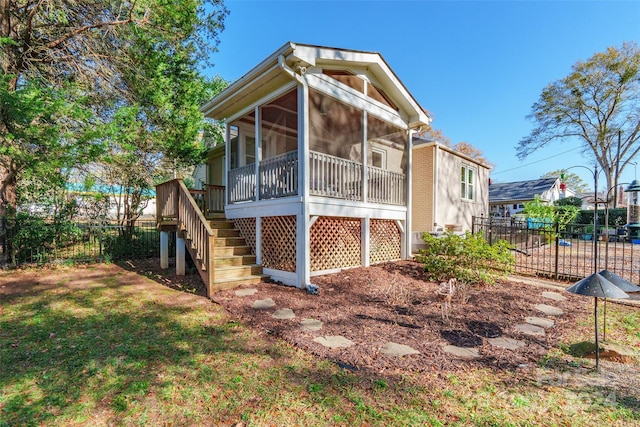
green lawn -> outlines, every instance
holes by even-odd
[[[202,297],[170,289],[150,279],[111,265],[86,268],[0,273],[0,426],[147,425],[273,425],[277,426],[370,425],[496,425],[640,425],[640,401],[637,394],[588,384],[567,387],[570,367],[581,363],[555,348],[533,373],[491,371],[479,368],[456,373],[434,372],[427,375],[404,372],[366,373],[348,371],[246,327]],[[640,349],[637,309],[620,308],[609,304],[608,321],[627,345]]]

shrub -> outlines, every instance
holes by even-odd
[[[72,222],[65,220],[56,220],[48,223],[44,218],[26,213],[18,213],[14,220],[9,220],[8,225],[9,231],[8,236],[14,263],[33,262],[44,262],[48,259],[49,253],[72,244],[82,237],[82,231]]]
[[[491,245],[485,240],[481,233],[474,234],[467,232],[464,236],[448,233],[438,238],[432,236],[428,233],[424,233],[423,238],[428,248],[420,250],[419,261],[423,263],[425,270],[431,280],[442,281],[455,278],[464,283],[473,284],[492,284],[512,271],[515,260],[507,241],[501,240]]]

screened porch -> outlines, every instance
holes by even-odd
[[[227,203],[234,204],[304,195],[380,204],[406,206],[407,131],[377,118],[363,110],[347,104],[313,89],[309,89],[308,148],[300,145],[298,134],[302,125],[298,115],[299,103],[298,89],[294,88],[283,95],[230,122],[228,126],[227,193]],[[308,170],[308,179],[300,175],[304,170]],[[306,184],[308,190],[303,192],[300,187]]]

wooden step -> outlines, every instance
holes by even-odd
[[[245,243],[245,239],[242,237],[215,237],[215,245],[216,247],[239,246],[243,246],[247,243]]]
[[[251,247],[244,245],[242,246],[215,246],[215,252],[214,257],[227,257],[237,255],[251,255]]]
[[[212,292],[228,289],[232,289],[243,285],[260,283],[262,281],[267,279],[269,277],[266,275],[253,275],[239,278],[232,280],[218,279],[214,281],[211,287]]]
[[[220,212],[212,213],[211,212],[207,214],[207,219],[216,220],[226,220],[226,215],[222,212]]]
[[[260,276],[262,273],[262,266],[254,264],[251,265],[235,266],[216,267],[214,273],[216,281],[221,280],[233,280],[245,277],[252,276]]]
[[[217,228],[213,228],[214,237],[240,237],[240,233],[239,230],[235,229]]]
[[[217,253],[214,259],[214,267],[236,266],[256,264],[256,256],[251,254],[247,255],[227,256],[217,256]]]
[[[224,220],[225,219],[221,220],[210,220],[209,222],[209,226],[213,229],[234,229],[234,225],[232,221]]]

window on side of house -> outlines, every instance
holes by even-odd
[[[467,200],[474,200],[475,195],[474,191],[475,183],[475,169],[467,165],[463,165],[461,168],[461,198]]]

